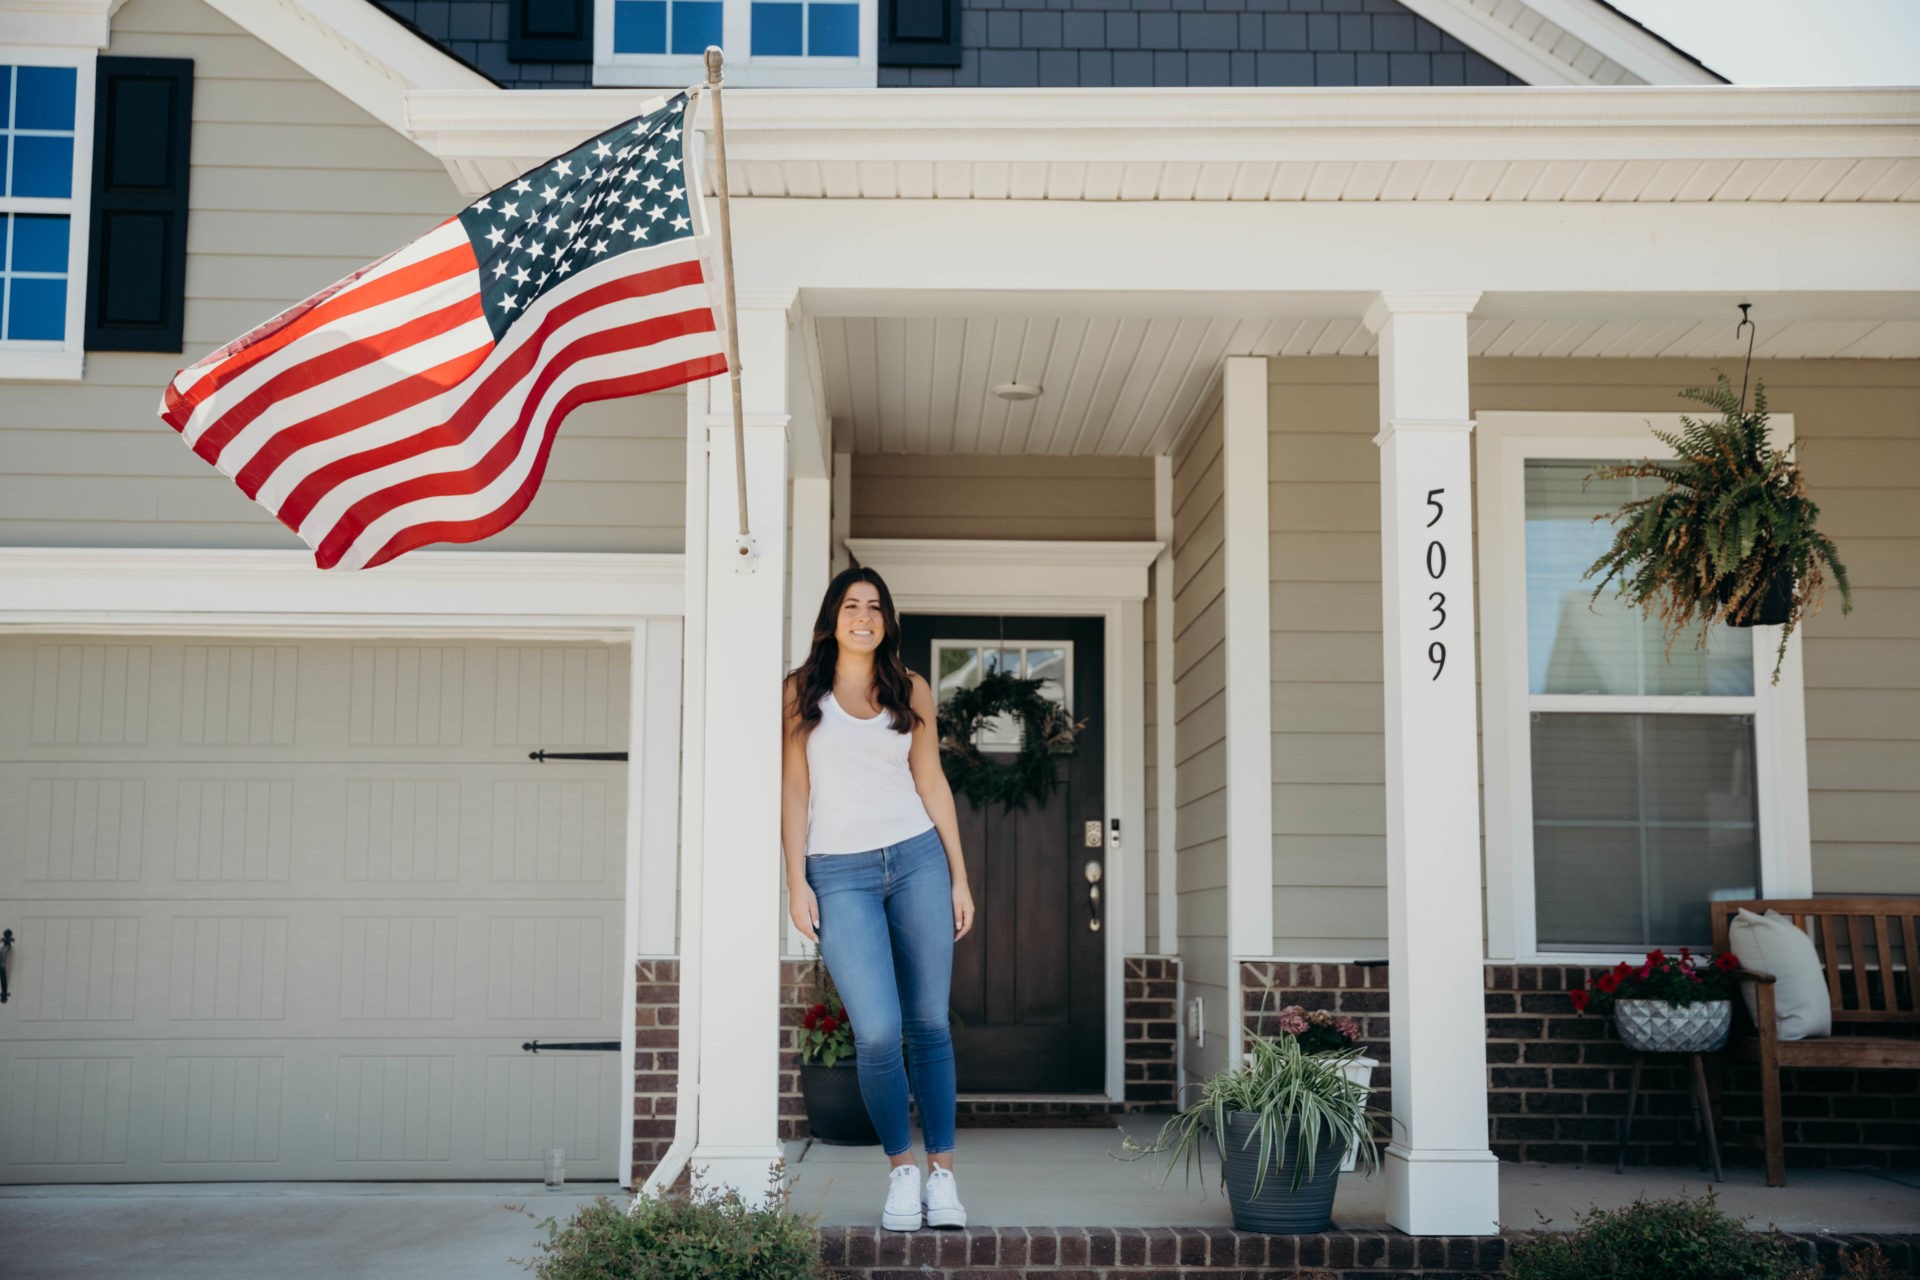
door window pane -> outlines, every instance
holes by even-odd
[[[1667,656],[1667,643],[1657,618],[1647,618],[1618,599],[1613,585],[1589,603],[1595,581],[1581,577],[1611,543],[1615,525],[1594,517],[1659,490],[1659,481],[1647,479],[1585,480],[1599,462],[1533,459],[1525,467],[1527,610],[1529,691],[1536,694],[1689,695],[1748,696],[1754,692],[1750,633],[1729,627],[1713,627],[1706,650],[1696,649],[1690,636],[1680,638]]]
[[[982,645],[979,641],[933,640],[934,666],[937,673],[936,701],[942,703],[959,689],[976,687],[985,673],[1004,672],[1015,677],[1041,679],[1040,693],[1071,711],[1071,645],[1056,641],[1014,642]],[[1025,729],[1017,717],[1002,715],[983,721],[974,740],[981,750],[1019,751]]]
[[[1706,908],[1708,900],[1759,896],[1759,853],[1752,723],[1746,716],[1577,713],[1534,713],[1531,726],[1534,811],[1534,863],[1539,946],[1544,950],[1589,950],[1706,943],[1711,937]]]

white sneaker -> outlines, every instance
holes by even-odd
[[[916,1230],[922,1226],[921,1177],[917,1164],[905,1164],[893,1168],[889,1176],[889,1188],[881,1219],[883,1228],[896,1231]]]
[[[944,1167],[937,1167],[927,1176],[922,1194],[926,1224],[932,1227],[966,1227],[966,1212],[957,1195],[957,1182],[953,1173]]]

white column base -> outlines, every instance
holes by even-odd
[[[1387,1201],[1386,1218],[1388,1225],[1415,1236],[1493,1235],[1499,1232],[1499,1161],[1487,1150],[1411,1150],[1396,1143],[1388,1146],[1383,1163]]]
[[[780,1143],[764,1146],[719,1146],[697,1145],[688,1162],[693,1186],[698,1190],[713,1189],[723,1191],[729,1186],[740,1188],[744,1200],[750,1205],[765,1204],[774,1183],[774,1164],[784,1161],[784,1150]],[[779,1175],[783,1184],[789,1176],[782,1162]]]

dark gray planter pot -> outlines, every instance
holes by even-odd
[[[846,1056],[830,1067],[815,1063],[803,1063],[800,1070],[800,1084],[810,1129],[814,1138],[828,1145],[868,1146],[881,1144],[860,1091],[854,1059]]]
[[[1340,1142],[1323,1137],[1311,1177],[1303,1177],[1297,1190],[1291,1188],[1295,1162],[1303,1157],[1296,1127],[1289,1125],[1274,1160],[1268,1167],[1257,1197],[1253,1190],[1258,1169],[1259,1139],[1253,1136],[1257,1115],[1249,1112],[1229,1112],[1227,1118],[1227,1132],[1220,1144],[1233,1223],[1237,1230],[1275,1234],[1310,1234],[1327,1230],[1344,1152]]]

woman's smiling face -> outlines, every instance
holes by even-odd
[[[886,636],[878,588],[870,582],[856,581],[849,586],[841,602],[836,621],[835,636],[841,649],[871,654]]]

